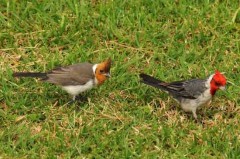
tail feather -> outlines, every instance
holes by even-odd
[[[168,84],[151,76],[141,73],[140,76],[141,80],[142,79],[141,83],[142,82],[148,85],[158,88],[165,90],[167,89],[165,88],[167,87],[163,86]]]
[[[43,73],[33,72],[15,72],[14,74],[13,72],[13,77],[30,77],[37,78],[46,79],[47,77],[47,73]]]
[[[182,97],[192,99],[196,99],[196,97],[195,97],[184,89],[184,83],[183,81],[179,81],[170,83],[167,83],[145,74],[140,74],[141,79],[142,77],[142,82],[146,84],[160,89],[166,91],[174,97],[177,98]]]

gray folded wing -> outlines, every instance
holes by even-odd
[[[193,80],[182,81],[178,81],[170,83],[167,83],[163,86],[165,87],[164,89],[168,91],[170,93],[175,97],[177,98],[181,98],[196,99],[200,95],[207,89],[205,85],[206,80],[198,79],[191,79]]]
[[[51,72],[47,73],[47,77],[49,77],[44,81],[51,83],[64,86],[75,85],[82,85],[86,83],[90,80],[94,79],[93,66],[93,64],[87,63],[79,63],[81,64],[76,64],[64,67],[60,67],[52,70]]]
[[[206,80],[202,79],[194,79],[192,80],[187,81],[184,85],[186,91],[193,96],[197,98],[199,96],[204,93],[204,91],[208,90],[207,89],[206,84],[205,86]]]

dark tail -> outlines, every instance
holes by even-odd
[[[34,73],[30,72],[15,72],[17,73],[13,73],[13,77],[30,77],[37,78],[46,79],[47,78],[47,74],[45,73],[36,73],[32,72]]]
[[[142,80],[142,82],[146,84],[163,90],[169,92],[172,96],[176,98],[178,97],[182,97],[191,99],[195,99],[197,98],[193,96],[187,92],[184,88],[184,82],[182,81],[175,82],[169,83],[167,83],[145,74],[140,74],[140,76]]]
[[[166,90],[166,87],[164,86],[168,85],[168,84],[151,76],[141,73],[140,76],[140,77],[142,80],[140,81],[148,85],[158,88],[165,90]]]

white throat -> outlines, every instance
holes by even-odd
[[[93,67],[93,72],[95,77],[94,82],[97,86],[98,82],[98,81],[95,75],[97,66],[98,66],[98,64],[94,64]]]
[[[94,64],[92,70],[93,68],[93,73],[95,74],[96,69],[98,65],[99,64]]]
[[[210,83],[214,75],[213,73],[211,76],[210,75],[205,84],[205,86],[208,88],[210,88]]]

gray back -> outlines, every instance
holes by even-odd
[[[47,76],[48,78],[44,80],[46,81],[54,84],[65,86],[74,85],[82,85],[92,79],[94,80],[93,64],[87,63],[79,63],[81,64],[76,64],[64,67],[61,67],[54,69],[48,73],[47,72]]]

